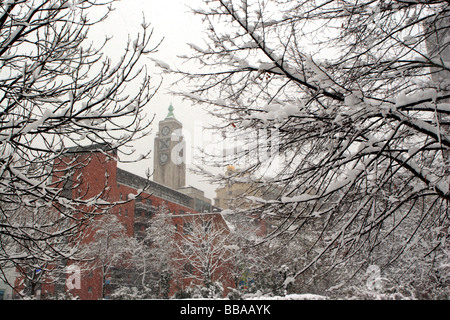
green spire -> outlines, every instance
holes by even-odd
[[[166,119],[169,118],[175,118],[173,111],[174,111],[174,107],[173,107],[172,103],[171,103],[168,109],[169,111],[168,116],[167,114]]]

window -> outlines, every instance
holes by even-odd
[[[193,266],[189,263],[188,263],[184,265],[183,270],[183,274],[186,276],[192,275],[193,270]]]
[[[191,234],[193,230],[192,228],[192,224],[188,222],[187,222],[183,224],[183,233],[186,234]]]
[[[203,221],[202,224],[202,229],[204,233],[208,233],[210,231],[211,227],[211,221]]]
[[[208,254],[208,251],[209,253],[211,248],[210,244],[208,244],[202,243],[201,246],[201,251],[204,255]]]
[[[183,247],[183,254],[186,255],[192,255],[194,251],[192,245],[188,244],[185,244]]]

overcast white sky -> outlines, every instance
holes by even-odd
[[[173,68],[181,65],[182,61],[176,57],[190,49],[187,43],[195,43],[201,46],[203,42],[203,35],[204,27],[200,18],[190,13],[189,7],[197,7],[203,5],[203,0],[123,0],[114,2],[115,10],[106,21],[101,23],[98,29],[94,30],[96,36],[102,37],[103,33],[113,37],[107,55],[122,54],[129,35],[132,37],[138,33],[144,16],[154,30],[153,41],[154,46],[164,37],[158,53],[149,56],[166,62]],[[198,145],[199,140],[205,137],[199,137],[199,127],[205,126],[210,119],[199,106],[193,106],[191,102],[183,100],[179,97],[172,95],[167,91],[170,83],[175,79],[163,74],[163,85],[148,107],[148,116],[155,114],[155,120],[153,124],[153,134],[157,130],[158,122],[166,117],[170,103],[174,105],[176,118],[182,122],[188,139],[195,140],[192,145]],[[186,183],[204,191],[206,196],[212,199],[215,197],[215,188],[204,182],[205,178],[188,173]],[[147,168],[153,169],[153,157],[136,166],[127,165],[121,167],[139,175],[144,175]],[[161,72],[150,59],[146,59],[147,66],[154,77],[154,85],[158,84],[161,78]],[[144,146],[145,150],[153,149],[153,135],[151,137],[139,143],[149,143],[151,146]]]

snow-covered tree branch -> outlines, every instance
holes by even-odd
[[[177,233],[177,240],[175,241],[178,253],[177,259],[180,271],[184,273],[184,277],[192,279],[194,284],[201,284],[206,287],[210,287],[213,283],[224,281],[229,271],[229,262],[232,255],[228,247],[230,241],[230,237],[227,230],[221,225],[217,225],[216,220],[210,216],[204,215],[194,215],[191,219],[185,218],[182,231]]]
[[[100,144],[104,147],[101,151],[111,156],[109,152],[131,143],[146,135],[151,121],[144,113],[144,107],[156,92],[146,69],[139,62],[144,55],[154,52],[157,46],[150,47],[152,31],[146,22],[142,22],[142,32],[125,42],[122,56],[115,61],[104,54],[109,38],[102,43],[92,43],[88,37],[90,28],[101,23],[113,8],[113,1],[29,0],[0,1],[0,235],[1,239],[0,268],[11,262],[19,264],[29,259],[44,259],[43,251],[38,254],[29,250],[26,241],[34,243],[53,258],[68,258],[72,253],[66,245],[71,236],[76,238],[78,228],[92,217],[92,212],[84,212],[86,208],[95,208],[94,213],[102,213],[113,205],[104,194],[87,199],[83,194],[75,198],[67,195],[69,182],[75,181],[73,188],[77,186],[73,173],[81,162],[68,161],[61,165],[62,158],[69,155],[73,147]],[[14,251],[10,250],[9,244],[14,244]]]
[[[300,255],[308,256],[297,277],[322,260],[330,270],[350,261],[362,271],[361,265],[375,261],[382,266],[390,266],[407,252],[419,251],[424,260],[449,241],[449,213],[450,79],[450,9],[448,1],[285,1],[213,0],[193,11],[205,19],[209,38],[204,45],[191,44],[192,54],[183,58],[201,65],[199,71],[171,70],[181,76],[182,80],[194,85],[194,89],[180,94],[198,103],[209,105],[211,113],[223,120],[220,128],[231,140],[270,131],[278,136],[276,141],[255,140],[237,149],[230,161],[241,167],[241,174],[225,178],[230,180],[247,178],[262,187],[270,185],[279,190],[279,199],[259,203],[258,213],[279,221],[275,235],[297,228],[299,233],[313,226],[319,230],[314,246],[321,249],[315,256],[308,255],[309,247]],[[221,155],[217,160],[220,167],[226,165]],[[428,243],[425,251],[417,243]],[[261,157],[261,150],[270,150]]]

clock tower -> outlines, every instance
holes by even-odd
[[[185,186],[186,175],[185,146],[185,142],[182,133],[182,123],[176,119],[173,113],[174,109],[171,103],[170,105],[168,114],[165,119],[159,122],[159,125],[154,142],[154,181],[171,188],[176,189]]]

